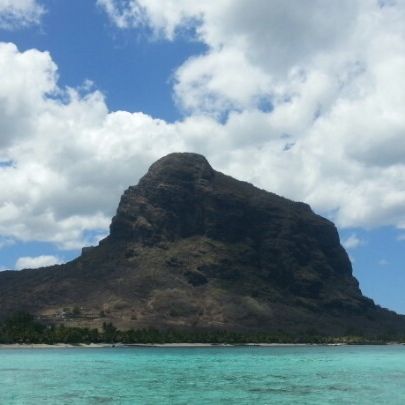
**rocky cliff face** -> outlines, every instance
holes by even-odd
[[[97,326],[105,320],[111,320],[121,328],[153,326],[159,328],[186,328],[275,331],[282,330],[299,334],[311,328],[327,334],[342,334],[351,329],[369,333],[386,330],[405,329],[405,322],[402,317],[378,307],[361,293],[346,253],[340,244],[337,230],[331,222],[313,213],[308,205],[291,201],[232,178],[214,170],[203,156],[189,153],[178,153],[166,156],[153,164],[137,186],[129,187],[122,197],[116,215],[112,221],[110,235],[94,248],[84,250],[81,257],[65,265],[42,269],[0,273],[0,315],[22,308],[55,322],[63,321],[75,324]],[[77,306],[74,316],[68,311]]]

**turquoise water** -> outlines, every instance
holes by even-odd
[[[405,346],[374,346],[314,347],[300,347],[160,348],[50,349],[0,349],[0,404],[188,404],[380,404],[405,404]]]

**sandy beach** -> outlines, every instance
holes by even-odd
[[[342,343],[320,344],[296,343],[257,343],[235,344],[197,343],[150,343],[151,344],[143,343],[130,343],[132,344],[116,343],[113,344],[109,343],[72,344],[58,343],[53,345],[45,344],[0,344],[0,349],[41,349],[86,348],[126,348],[135,347],[178,348],[193,348],[216,347],[286,347],[309,346],[342,346],[347,344]]]
[[[3,349],[43,349],[48,348],[52,349],[71,348],[105,348],[109,347],[122,346],[122,344],[95,343],[87,344],[77,344],[73,345],[73,344],[58,343],[53,345],[43,344],[0,344],[0,350]]]

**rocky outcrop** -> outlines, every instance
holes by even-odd
[[[286,331],[292,333],[302,333],[309,329],[328,334],[345,334],[349,329],[368,334],[405,329],[404,318],[374,305],[373,301],[363,296],[353,275],[350,261],[341,244],[334,224],[314,213],[307,204],[291,201],[215,171],[203,156],[189,153],[175,153],[158,160],[136,186],[129,187],[122,196],[117,212],[111,223],[110,235],[95,248],[83,250],[81,257],[65,265],[50,268],[0,273],[0,315],[22,308],[55,322],[62,321],[64,308],[80,306],[80,313],[63,321],[83,325],[96,326],[108,319],[121,328],[139,327],[221,329],[244,331]]]

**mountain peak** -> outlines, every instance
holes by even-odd
[[[56,323],[61,322],[59,315],[68,307],[80,307],[81,315],[71,320],[76,325],[99,327],[107,320],[122,329],[147,327],[191,329],[220,329],[224,330],[304,333],[310,327],[329,335],[345,334],[348,329],[356,329],[369,334],[379,333],[383,330],[405,331],[405,318],[376,306],[373,301],[363,296],[353,275],[350,261],[340,242],[336,228],[330,221],[316,214],[305,204],[292,201],[255,187],[214,170],[203,156],[191,153],[174,153],[157,160],[136,186],[129,187],[122,196],[108,236],[95,248],[83,250],[82,256],[69,263],[53,268],[0,273],[0,318],[11,312],[23,309]]]
[[[204,156],[194,153],[172,153],[163,157],[152,164],[147,173],[140,182],[152,181],[155,180],[162,182],[166,181],[173,182],[184,182],[197,181],[201,179],[210,180],[214,174],[214,171]]]

